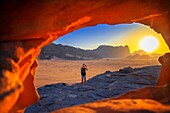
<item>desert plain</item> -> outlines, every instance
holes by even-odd
[[[35,83],[37,88],[48,84],[64,82],[62,83],[72,84],[81,82],[81,78],[80,69],[83,63],[85,63],[88,67],[87,76],[87,80],[99,74],[103,73],[107,71],[117,71],[122,68],[127,67],[138,68],[146,66],[159,65],[161,65],[160,64],[157,59],[143,59],[138,60],[130,59],[108,59],[90,60],[70,60],[57,59],[53,60],[38,60],[39,64],[36,70],[35,77]]]

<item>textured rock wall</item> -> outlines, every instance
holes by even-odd
[[[82,27],[91,26],[102,23],[113,24],[139,22],[151,26],[153,29],[162,34],[169,47],[170,45],[170,13],[169,0],[161,0],[157,1],[153,0],[129,0],[131,1],[123,0],[116,1],[110,0],[48,0],[50,1],[45,0],[39,1],[31,0],[27,1],[17,0],[9,1],[11,0],[0,1],[0,16],[1,14],[0,23],[0,62],[0,104],[4,108],[0,107],[0,112],[4,112],[21,110],[38,100],[38,96],[35,89],[33,82],[33,77],[37,63],[36,58],[41,48],[46,45],[63,35],[73,31]],[[27,99],[29,90],[29,99]]]
[[[159,61],[162,65],[160,75],[160,77],[157,83],[157,86],[162,86],[168,83],[170,83],[170,53],[167,53],[163,55],[164,56],[159,57]]]

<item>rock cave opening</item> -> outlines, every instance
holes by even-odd
[[[79,29],[75,31],[65,35],[57,39],[57,40],[43,48],[42,49],[38,58],[39,61],[39,65],[35,74],[36,86],[40,95],[40,101],[27,109],[25,113],[36,112],[41,112],[45,111],[50,112],[59,109],[76,105],[83,104],[100,100],[116,97],[126,93],[130,91],[136,90],[144,87],[151,86],[155,86],[160,72],[160,64],[157,59],[164,54],[162,53],[168,52],[168,47],[163,39],[163,37],[148,26],[138,23],[133,23],[131,24],[119,24],[115,25],[101,24],[95,26],[91,26]],[[140,48],[139,43],[141,39],[148,36],[156,37],[159,42],[159,47],[157,47],[155,51],[149,52],[145,51]],[[82,63],[86,63],[89,67],[89,71],[87,75],[87,87],[81,88],[80,72],[80,68]],[[86,91],[89,93],[82,94]],[[153,40],[151,40],[150,45]]]
[[[56,81],[61,82],[66,82],[72,83],[80,81],[79,72],[78,66],[81,67],[81,61],[84,62],[83,60],[108,59],[108,60],[113,58],[118,59],[127,59],[131,60],[134,59],[138,59],[138,62],[137,62],[131,66],[136,66],[141,64],[144,66],[156,64],[158,65],[159,63],[157,59],[165,53],[169,51],[168,47],[163,38],[161,34],[158,33],[152,29],[148,26],[140,23],[133,23],[129,24],[119,24],[113,25],[103,24],[99,24],[95,26],[90,26],[76,30],[72,32],[60,37],[54,41],[50,44],[41,49],[40,55],[38,57],[39,63],[38,70],[35,75],[36,79],[40,84],[36,86],[39,87],[51,83],[56,83]],[[148,36],[156,37],[159,43],[158,47],[154,51],[150,52],[145,51],[139,46],[140,40]],[[75,63],[80,63],[74,67],[70,65],[68,70],[67,68],[67,62],[60,64],[62,59],[68,60],[69,61],[74,60],[72,61],[81,60]],[[109,68],[104,68],[105,70],[100,71],[97,73],[90,73],[91,76],[89,78],[100,73],[102,73],[107,70],[112,70]],[[60,61],[58,65],[54,63],[52,65],[44,60],[48,60],[54,62],[58,60]],[[42,70],[49,71],[50,77],[45,77],[47,74]],[[64,75],[67,75],[64,81],[62,81]],[[131,65],[130,64],[126,64],[125,68]],[[146,60],[143,63],[139,60]],[[113,48],[109,51],[109,46]],[[78,76],[76,77],[72,76],[71,74]],[[71,70],[75,73],[70,73]],[[152,44],[152,41],[148,43]],[[114,52],[115,47],[117,49]],[[94,63],[92,67],[95,67]],[[72,79],[69,79],[71,75]],[[56,71],[56,67],[58,71],[60,72]],[[47,81],[52,81],[48,83]],[[55,76],[60,75],[62,76]],[[88,61],[91,62],[93,61]]]
[[[131,1],[123,0],[118,1],[108,0],[72,0],[64,1],[66,0],[38,1],[28,1],[6,0],[0,2],[0,12],[1,16],[0,21],[1,26],[0,29],[0,73],[0,106],[1,104],[0,113],[17,112],[24,112],[25,108],[37,102],[40,98],[34,84],[34,76],[36,68],[38,65],[37,57],[39,54],[42,47],[51,43],[56,39],[64,35],[84,27],[97,25],[102,23],[113,24],[138,22],[149,26],[159,33],[161,33],[167,45],[170,47],[170,26],[169,22],[170,18],[170,13],[169,0],[161,0],[157,1],[153,0],[129,0]],[[56,111],[56,113],[67,112],[97,112],[101,113],[106,112],[170,112],[170,89],[170,75],[169,77],[170,69],[170,53],[165,53],[163,56],[159,57],[159,62],[161,63],[160,76],[156,86],[143,88],[135,91],[129,92],[119,97],[101,101],[97,101],[90,103],[63,109]],[[52,104],[53,101],[58,102],[62,100],[62,98],[55,100],[45,100],[46,102],[40,101],[43,103],[50,102],[47,104]],[[106,78],[113,77],[115,73],[108,71],[106,73]],[[67,99],[73,100],[77,97],[74,93],[67,96]],[[102,93],[109,94],[109,92],[99,91],[96,95],[105,97]],[[94,95],[89,93],[88,98],[99,99]],[[120,82],[113,82],[112,86],[119,86]],[[62,96],[63,92],[57,91],[55,93],[59,92],[59,96]],[[127,77],[122,74],[116,73],[123,77]],[[47,89],[54,88],[47,85]],[[72,101],[72,105],[74,105],[76,101]],[[132,87],[130,84],[125,87]],[[53,105],[50,109],[56,108]],[[45,99],[48,95],[43,95]],[[89,89],[93,90],[95,89],[90,87]],[[102,79],[103,75],[98,78]],[[62,86],[66,84],[58,84]],[[85,96],[82,93],[81,97]],[[124,68],[121,72],[126,70]],[[132,81],[135,79],[129,79]]]

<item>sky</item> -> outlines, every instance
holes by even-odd
[[[142,24],[137,23],[134,23],[130,24],[121,24],[113,25],[103,24],[99,24],[95,26],[92,26],[80,29],[65,35],[61,37],[52,43],[67,45],[79,48],[86,49],[94,49],[101,45],[121,46],[123,46],[128,45],[131,53],[138,50],[142,50],[141,49],[139,45],[141,39],[148,36],[152,36],[158,39],[159,45],[157,49],[151,52],[161,54],[163,54],[168,51],[169,51],[168,47],[163,39],[163,37],[148,26],[146,26]]]

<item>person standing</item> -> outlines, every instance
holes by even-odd
[[[81,81],[82,85],[84,82],[86,86],[86,72],[88,69],[86,64],[84,62],[81,68]]]

